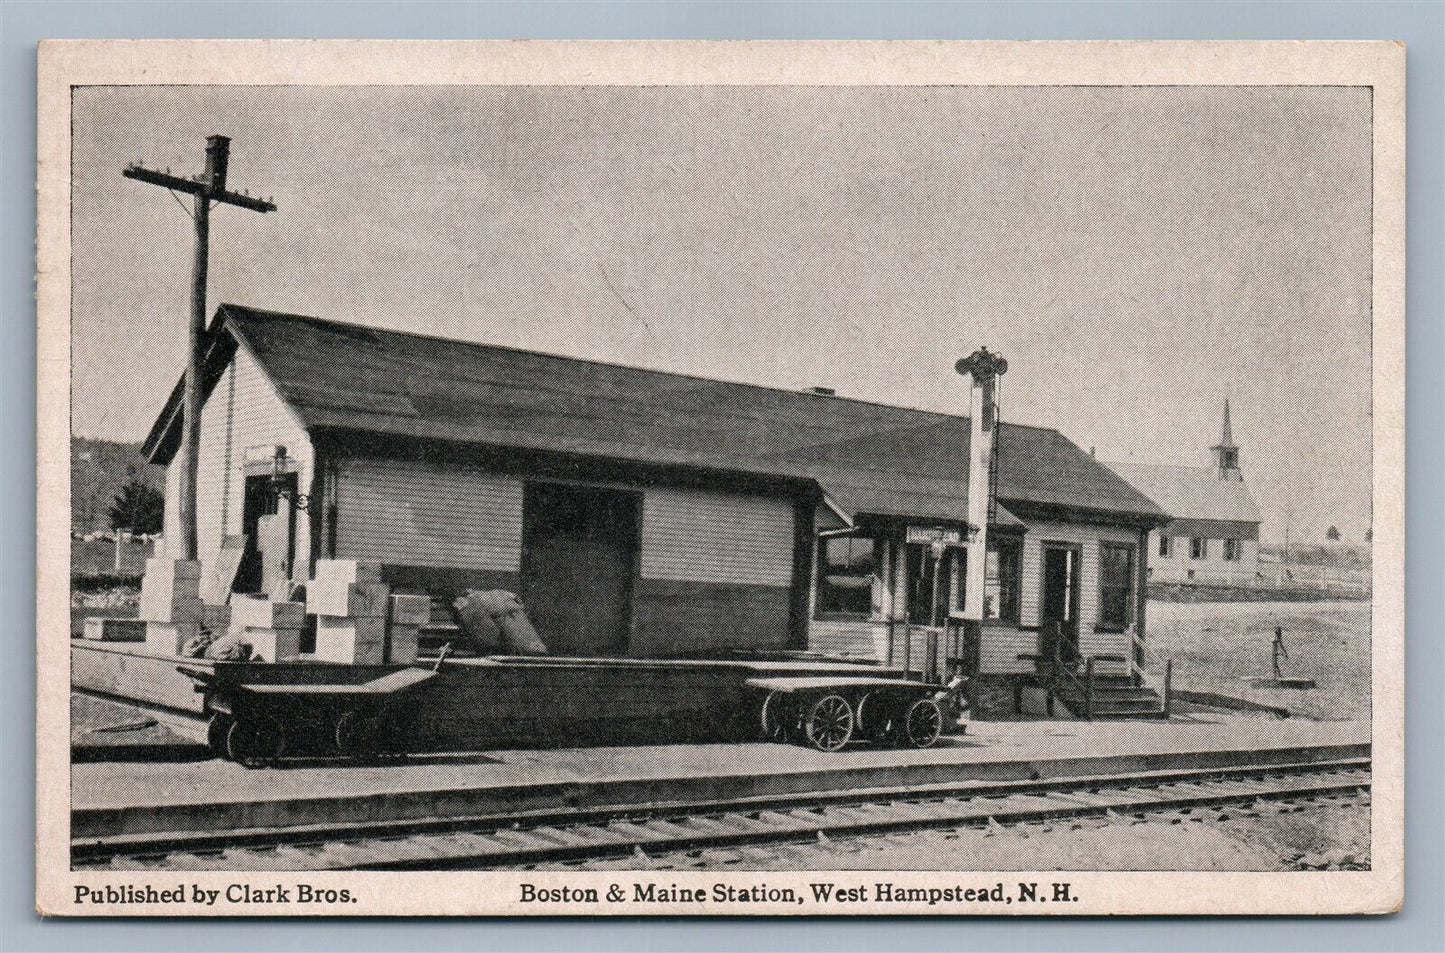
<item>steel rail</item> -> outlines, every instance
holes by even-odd
[[[1142,773],[980,784],[946,784],[793,794],[729,800],[617,806],[391,822],[370,822],[243,830],[128,835],[72,841],[72,864],[78,869],[320,870],[325,869],[483,869],[622,857],[649,849],[671,853],[715,847],[814,840],[820,835],[853,837],[935,828],[1017,824],[1074,817],[1128,815],[1265,800],[1346,795],[1370,788],[1369,759]]]

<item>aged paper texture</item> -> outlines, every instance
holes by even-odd
[[[1335,914],[1397,911],[1403,899],[1404,47],[1391,43],[53,41],[39,49],[38,909],[49,915]]]

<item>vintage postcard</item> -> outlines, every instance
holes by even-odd
[[[55,42],[39,49],[38,900],[48,915],[557,915],[1386,913],[1403,903],[1404,48],[1394,43]]]

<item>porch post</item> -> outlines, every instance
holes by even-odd
[[[1135,628],[1139,642],[1143,645],[1146,635],[1146,608],[1148,596],[1148,563],[1150,531],[1146,528],[1139,531],[1139,553],[1135,613]],[[1136,649],[1131,643],[1130,652],[1134,657],[1134,668],[1141,671],[1145,661],[1142,649]]]

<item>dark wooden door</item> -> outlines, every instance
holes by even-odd
[[[584,656],[621,654],[627,650],[639,542],[640,494],[554,484],[528,484],[524,501],[521,597],[526,610],[550,654]]]
[[[929,545],[908,544],[907,549],[907,578],[908,592],[907,611],[909,622],[916,625],[940,628],[945,625],[949,615],[949,600],[952,564],[945,551],[941,559]]]
[[[1046,658],[1052,658],[1056,642],[1062,658],[1067,661],[1078,655],[1078,626],[1080,549],[1075,546],[1044,544],[1042,551],[1042,582],[1040,608],[1041,649]]]
[[[262,544],[260,529],[261,517],[278,514],[278,491],[289,493],[293,501],[298,488],[298,479],[295,473],[281,475],[279,482],[270,475],[249,476],[245,479],[242,518],[242,532],[246,538],[245,549],[232,583],[232,591],[239,593],[258,593],[264,590]],[[288,569],[294,560],[295,540],[295,506],[286,506],[285,527],[276,527],[268,542],[273,549],[285,551],[272,553],[273,561],[283,562]]]

